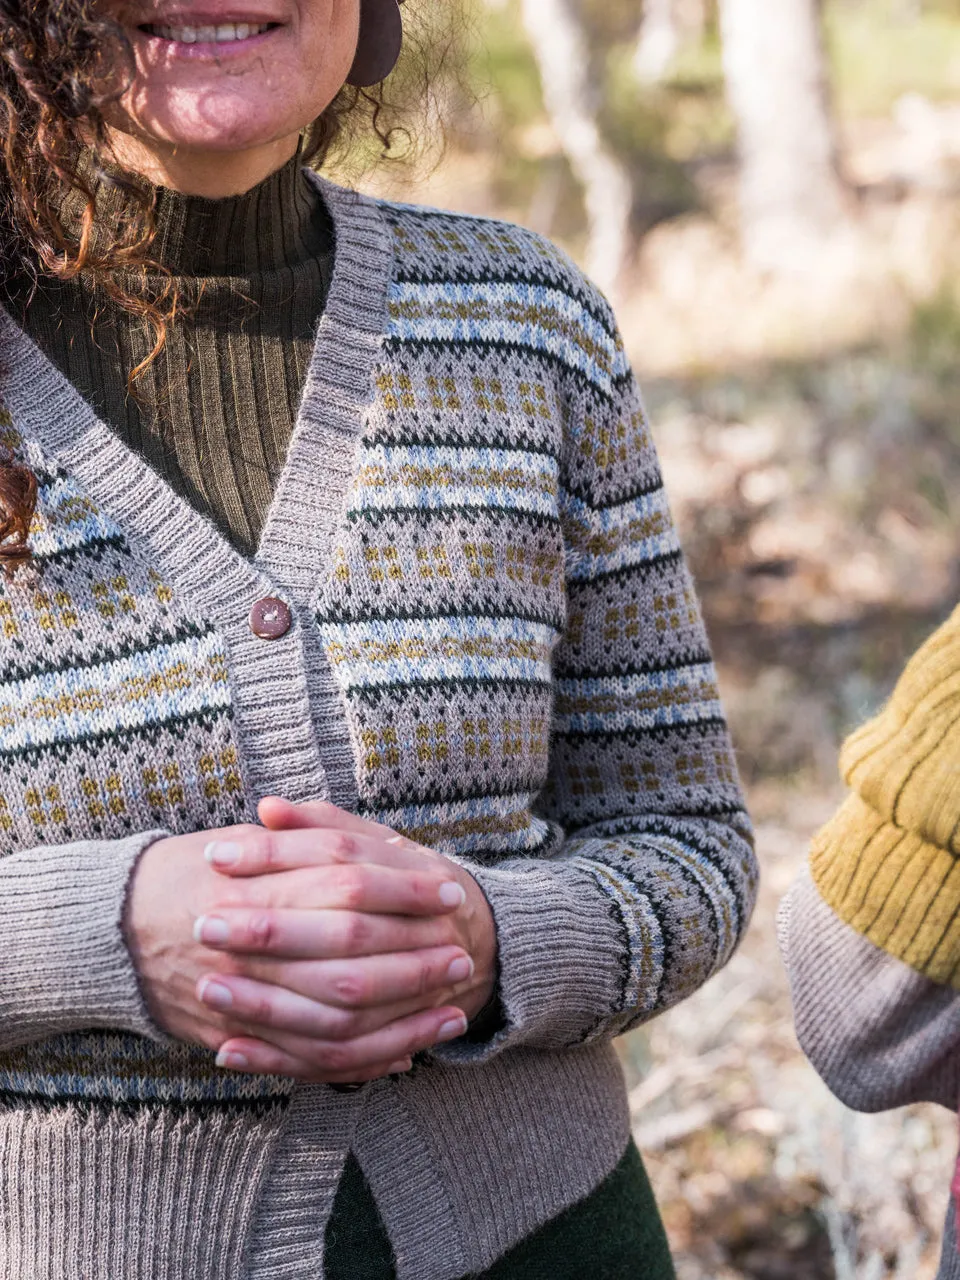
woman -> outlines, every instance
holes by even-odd
[[[815,1068],[838,1097],[855,1110],[874,1112],[923,1101],[938,1102],[955,1111],[960,1103],[960,899],[960,796],[957,785],[957,763],[960,758],[960,614],[958,610],[912,658],[884,712],[852,736],[843,749],[842,768],[851,791],[843,807],[814,841],[809,870],[795,883],[781,910],[781,938],[792,987],[799,1041]],[[959,1205],[950,1204],[938,1280],[960,1277],[956,1222]]]
[[[612,1038],[687,996],[728,959],[751,913],[756,867],[706,641],[633,382],[607,304],[552,246],[515,226],[368,200],[308,174],[298,152],[320,154],[359,86],[382,81],[398,54],[401,18],[395,0],[132,0],[93,16],[77,1],[6,0],[3,27],[8,310],[0,318],[9,579],[3,586],[3,939],[0,961],[1,1274],[27,1278],[495,1277],[672,1276],[661,1225],[634,1147]]]

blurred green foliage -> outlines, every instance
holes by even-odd
[[[827,6],[827,23],[837,105],[842,115],[857,116],[887,114],[898,98],[907,93],[919,93],[934,100],[954,99],[960,92],[960,4],[955,0],[930,0],[922,5],[900,0],[835,0]]]

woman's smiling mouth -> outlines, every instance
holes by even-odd
[[[171,42],[191,44],[198,43],[209,43],[226,44],[244,41],[267,32],[274,24],[266,23],[227,22],[214,25],[179,25],[145,24],[138,29],[150,36]]]

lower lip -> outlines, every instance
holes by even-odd
[[[172,41],[137,29],[137,36],[146,46],[148,51],[153,57],[164,56],[172,58],[214,61],[221,62],[228,59],[242,56],[246,53],[260,48],[281,30],[279,26],[272,26],[268,30],[239,41],[193,42]]]

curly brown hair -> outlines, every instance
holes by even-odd
[[[121,25],[96,11],[95,0],[0,0],[0,271],[12,265],[38,279],[45,275],[67,280],[82,272],[128,313],[149,326],[155,339],[152,354],[130,374],[131,385],[162,349],[169,325],[176,319],[180,300],[174,279],[150,255],[155,233],[153,188],[115,162],[105,118],[110,106],[123,94],[134,73],[133,51]],[[400,136],[408,137],[402,123],[406,100],[425,101],[450,42],[410,38],[410,21],[399,75],[390,80],[400,92],[344,86],[331,105],[303,134],[303,161],[318,167],[338,144],[351,145],[368,128],[383,153],[390,154]],[[26,559],[24,551],[36,494],[24,477],[10,476],[10,465],[0,465],[0,567],[9,572]],[[98,236],[98,193],[110,193],[111,237]],[[62,212],[70,206],[80,215],[66,219]],[[416,4],[405,5],[408,20]]]

